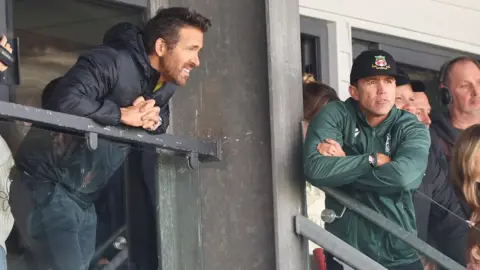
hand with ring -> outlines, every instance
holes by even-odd
[[[325,142],[318,144],[317,149],[319,153],[325,156],[329,156],[342,157],[346,156],[346,155],[342,148],[340,144],[334,140],[330,139],[326,139]]]

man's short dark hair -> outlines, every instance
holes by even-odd
[[[210,28],[211,24],[210,20],[192,9],[180,7],[159,9],[154,17],[148,21],[143,30],[143,41],[147,51],[147,53],[152,53],[155,48],[156,39],[162,38],[166,42],[168,50],[175,48],[179,40],[179,32],[181,28],[188,26],[197,28],[204,33]]]

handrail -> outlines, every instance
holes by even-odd
[[[173,151],[177,153],[190,154],[198,155],[198,159],[203,162],[214,161],[219,161],[221,158],[221,145],[219,141],[207,141],[182,137],[170,134],[152,135],[143,130],[124,127],[110,126],[103,126],[86,117],[82,117],[36,108],[8,102],[0,101],[0,118],[4,118],[18,120],[44,125],[48,127],[87,134],[96,134],[116,141],[132,143],[139,143]]]
[[[353,211],[402,240],[415,249],[422,252],[422,254],[431,259],[443,267],[450,270],[464,270],[465,268],[453,260],[429,245],[416,237],[416,235],[408,232],[378,212],[371,209],[360,202],[337,189],[328,187],[321,187],[320,189],[324,191],[328,195],[334,198],[349,209]]]
[[[296,233],[305,237],[321,247],[340,260],[344,263],[355,269],[362,270],[387,270],[385,268],[367,256],[334,235],[322,228],[312,221],[301,215],[295,216],[295,223]]]
[[[91,267],[96,267],[97,262],[99,261],[104,254],[103,254],[107,249],[111,248],[118,237],[126,233],[126,225],[123,225],[106,240],[103,244],[96,248],[95,252],[91,260]]]

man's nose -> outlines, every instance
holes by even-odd
[[[376,84],[377,86],[377,94],[382,94],[386,93],[389,86],[389,83],[384,81],[380,81]]]
[[[385,87],[383,83],[381,82],[377,84],[377,94],[381,94],[385,93]]]
[[[192,64],[193,63],[195,67],[199,67],[200,66],[200,62],[198,54],[196,54],[192,60]]]
[[[475,96],[480,96],[480,83],[477,83],[473,85],[473,92]]]
[[[429,116],[426,112],[421,112],[422,117],[423,121],[422,122],[428,126],[430,126],[431,122],[431,118]]]

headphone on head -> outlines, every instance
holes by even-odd
[[[446,84],[446,78],[451,68],[456,61],[458,61],[458,57],[452,59],[448,61],[443,64],[440,70],[439,77],[439,85],[440,95],[441,101],[443,105],[447,106],[452,103],[452,98],[451,91],[447,85]]]
[[[439,78],[440,88],[441,102],[442,100],[443,105],[447,106],[451,104],[453,100],[451,91],[447,85],[447,77],[451,70],[454,64],[460,61],[470,61],[476,64],[480,69],[480,65],[479,62],[475,59],[469,56],[460,56],[452,59],[448,61],[443,64],[440,70]]]

